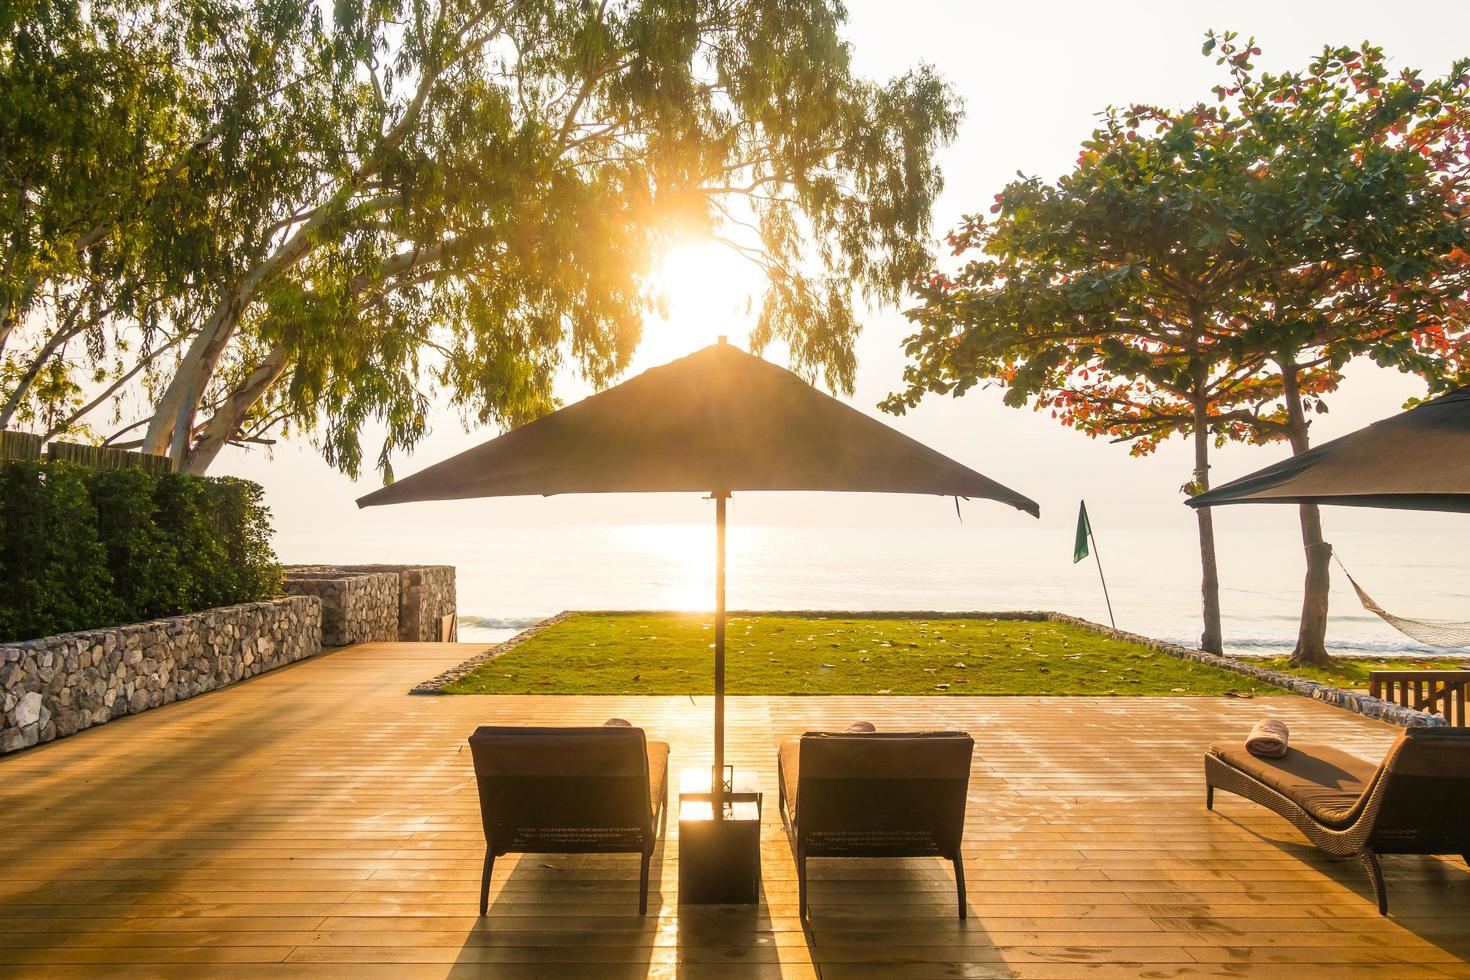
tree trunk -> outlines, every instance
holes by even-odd
[[[284,372],[288,362],[287,352],[278,344],[271,349],[252,373],[225,401],[200,430],[181,467],[182,471],[197,475],[205,474],[223,447],[240,434],[240,428],[254,406]]]
[[[223,294],[210,318],[186,352],[176,372],[160,398],[144,438],[143,452],[168,454],[180,468],[187,467],[200,401],[247,308],[254,302],[261,288],[270,278],[301,263],[320,246],[319,234],[329,220],[343,220],[343,212],[329,204],[318,207],[311,217],[299,225],[288,239]],[[355,218],[367,217],[403,203],[401,194],[388,194],[365,201],[351,210]],[[350,184],[337,192],[344,205],[353,191]]]
[[[228,307],[217,310],[203,331],[195,335],[170,381],[154,406],[154,413],[145,434],[142,449],[146,453],[170,455],[176,466],[182,466],[199,400],[218,362],[219,357],[232,334],[235,318],[228,315]],[[177,432],[182,419],[184,426],[183,433]]]
[[[1294,665],[1334,666],[1336,662],[1327,651],[1325,644],[1330,594],[1330,570],[1331,546],[1323,540],[1320,510],[1316,504],[1301,504],[1298,509],[1306,566],[1303,603],[1297,642],[1289,661]],[[1300,396],[1297,365],[1288,360],[1280,362],[1283,381],[1283,393],[1288,415],[1288,436],[1295,456],[1305,452],[1310,448],[1308,427]]]
[[[1223,648],[1218,572],[1211,507],[1202,507],[1195,510],[1198,525],[1202,572],[1201,591],[1202,595],[1204,627],[1199,647],[1206,652],[1220,654]],[[1194,401],[1194,440],[1195,460],[1193,490],[1195,494],[1202,493],[1209,488],[1209,441],[1207,403],[1202,390],[1201,373],[1197,371]]]

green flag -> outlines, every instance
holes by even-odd
[[[1074,563],[1079,562],[1090,555],[1088,540],[1091,530],[1084,500],[1079,503],[1079,510],[1074,547]]]

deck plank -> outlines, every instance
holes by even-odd
[[[487,920],[474,915],[482,841],[466,736],[480,723],[596,724],[616,714],[671,742],[677,768],[709,761],[709,698],[641,697],[412,697],[406,689],[478,651],[477,645],[368,644],[316,657],[225,690],[131,717],[0,760],[0,975],[74,977],[190,976],[315,977],[816,977],[824,978],[1210,976],[1470,977],[1470,872],[1456,859],[1385,857],[1394,916],[1378,917],[1356,864],[1316,853],[1285,820],[1226,795],[1211,814],[1202,808],[1200,753],[1211,740],[1239,735],[1264,713],[1283,717],[1297,734],[1375,759],[1395,737],[1394,729],[1294,696],[1246,699],[873,697],[731,698],[727,719],[731,762],[757,771],[770,799],[762,832],[763,902],[755,909],[679,909],[676,822],[657,854],[649,917],[636,915],[636,858],[615,856],[515,855],[497,862]],[[795,869],[774,806],[776,745],[803,730],[843,727],[862,718],[886,730],[960,728],[976,736],[965,845],[971,918],[957,921],[948,866],[940,861],[812,861],[812,927],[797,920]]]

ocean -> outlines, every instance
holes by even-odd
[[[977,526],[882,528],[748,526],[732,523],[729,532],[728,606],[732,609],[905,610],[953,611],[1050,609],[1107,624],[1109,616],[1093,559],[1073,565],[1071,530]],[[346,536],[331,528],[298,531],[276,542],[283,561],[446,563],[457,566],[461,640],[496,641],[563,609],[711,609],[712,605],[714,530],[703,524],[479,526],[424,520],[408,535],[401,528]],[[1470,521],[1437,519],[1436,530],[1406,533],[1400,522],[1378,531],[1362,519],[1329,535],[1353,574],[1380,604],[1401,617],[1470,622]],[[1195,537],[1174,529],[1100,527],[1095,522],[1117,627],[1193,647],[1200,633],[1198,552]],[[1264,654],[1288,651],[1293,645],[1301,599],[1300,543],[1278,531],[1247,528],[1222,531],[1219,543],[1226,652]],[[1334,565],[1329,647],[1342,655],[1452,654],[1415,643],[1363,609],[1345,579]]]

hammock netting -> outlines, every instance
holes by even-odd
[[[1378,616],[1395,629],[1414,640],[1427,645],[1445,648],[1457,648],[1470,647],[1470,622],[1444,622],[1411,620],[1391,614],[1374,601],[1354,579],[1339,559],[1337,563],[1352,586],[1364,608]]]

